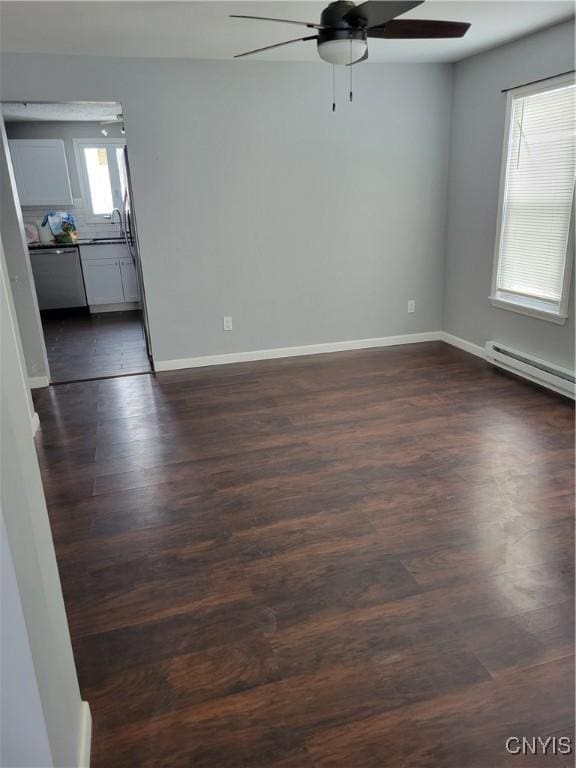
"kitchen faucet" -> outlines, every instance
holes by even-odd
[[[125,219],[123,216],[121,211],[117,208],[113,208],[110,218],[110,223],[113,224],[114,222],[114,214],[117,213],[118,214],[120,229],[120,235],[124,240],[129,252],[133,262],[136,263],[136,259],[135,257],[133,248],[128,235],[127,222],[125,225]]]
[[[114,220],[114,214],[117,213],[118,215],[119,222],[120,228],[120,232],[121,236],[124,236],[124,225],[123,221],[122,212],[117,208],[113,208],[110,218],[110,222],[113,226]]]

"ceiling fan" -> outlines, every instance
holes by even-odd
[[[267,46],[236,55],[235,59],[298,42],[316,40],[319,55],[324,61],[336,65],[351,65],[368,59],[368,38],[403,39],[456,38],[464,36],[470,27],[470,23],[443,21],[407,19],[396,20],[396,17],[422,4],[424,0],[370,0],[357,5],[348,0],[337,0],[328,5],[322,12],[319,24],[315,23],[247,15],[232,14],[231,17],[293,24],[307,27],[316,30],[317,34],[307,36]]]

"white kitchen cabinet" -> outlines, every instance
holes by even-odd
[[[104,259],[110,259],[118,261],[129,258],[129,252],[127,247],[124,242],[110,243],[98,243],[94,243],[80,246],[80,251],[83,264],[89,261]]]
[[[136,271],[128,250],[125,244],[121,243],[114,244],[93,244],[80,247],[81,257],[87,296],[89,305],[119,304],[136,302],[140,300]]]
[[[73,200],[66,158],[64,142],[59,139],[35,140],[14,139],[9,141],[10,152],[21,206],[40,206],[73,205]]]
[[[120,269],[118,260],[98,259],[83,263],[83,267],[88,305],[97,305],[123,303],[125,302]]]
[[[140,301],[138,282],[134,261],[130,258],[120,260],[120,265],[124,297],[124,301]]]

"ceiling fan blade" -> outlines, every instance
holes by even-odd
[[[394,18],[422,4],[424,0],[370,0],[353,8],[344,15],[344,20],[354,26],[362,26],[369,28],[382,25]]]
[[[381,27],[373,28],[368,30],[368,37],[392,39],[459,38],[464,36],[470,27],[471,23],[427,20],[400,19],[390,21]]]
[[[316,40],[317,36],[315,35],[305,37],[296,39],[290,40],[256,49],[243,53],[234,56],[234,58],[238,58],[247,56],[268,50],[280,47],[294,43],[303,41]]]
[[[306,22],[275,18],[246,15],[231,14],[229,17],[232,18],[238,18],[256,20],[260,20],[290,24],[293,24],[307,27],[310,28],[321,29],[325,28],[322,25],[313,23]]]

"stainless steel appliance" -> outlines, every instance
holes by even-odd
[[[79,251],[75,246],[60,248],[36,249],[29,251],[39,307],[41,310],[48,309],[74,308],[87,306],[87,302]]]
[[[153,361],[150,340],[149,323],[144,285],[143,280],[135,214],[134,210],[130,169],[127,146],[123,146],[122,159],[124,167],[120,169],[120,173],[123,178],[123,208],[121,220],[122,235],[124,238],[135,267],[138,281],[141,300],[142,316],[144,332],[148,356],[153,368]]]

